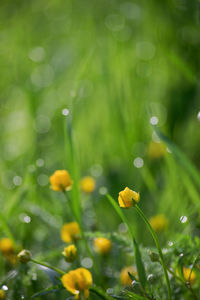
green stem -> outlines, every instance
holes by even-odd
[[[68,194],[66,193],[68,192],[64,192],[66,198],[69,204],[70,209],[75,218],[76,221],[79,225],[82,239],[83,239],[86,249],[88,253],[88,254],[93,261],[94,263],[94,258],[92,252],[91,252],[87,242],[87,240],[84,233],[81,222],[80,221],[74,210],[74,208],[73,208],[71,200]]]
[[[143,213],[141,209],[136,205],[134,206],[138,213],[142,218],[146,224],[155,242],[161,260],[162,268],[163,266],[164,275],[166,280],[168,292],[168,299],[171,300],[172,298],[171,289],[168,275],[166,266],[164,260],[163,254],[157,237],[148,220],[144,214]]]
[[[63,275],[65,274],[65,272],[55,267],[54,267],[42,262],[40,262],[34,259],[29,260],[36,264],[41,265],[48,268],[53,270],[54,271],[55,271],[60,274]]]

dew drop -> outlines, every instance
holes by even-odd
[[[188,219],[187,216],[181,216],[180,219],[181,224],[182,223],[186,223]]]
[[[142,168],[144,164],[144,162],[142,158],[140,157],[138,157],[134,159],[133,163],[136,168]]]
[[[15,185],[16,186],[20,186],[22,183],[22,178],[19,176],[14,176],[13,181],[13,182]]]
[[[99,193],[102,195],[106,195],[107,193],[107,188],[103,186],[99,188]]]
[[[88,258],[90,257],[86,257],[81,260],[81,265],[86,268],[91,268],[93,266],[93,262],[92,259]]]
[[[150,118],[150,123],[153,125],[157,125],[159,121],[158,118],[159,117],[153,116]]]
[[[66,108],[65,107],[62,111],[62,115],[66,116],[69,115],[69,110]]]

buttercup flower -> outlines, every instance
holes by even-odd
[[[159,215],[154,216],[150,218],[149,222],[152,227],[155,231],[160,232],[164,230],[168,227],[168,220],[163,214],[159,214]]]
[[[53,175],[49,178],[51,185],[51,189],[55,191],[67,191],[71,189],[72,187],[73,182],[69,174],[66,170],[58,170],[53,173]]]
[[[0,289],[0,300],[4,300],[5,299],[5,295],[4,291]]]
[[[67,246],[69,247],[65,247],[63,252],[62,253],[65,258],[66,261],[68,262],[72,262],[76,259],[77,255],[77,250],[76,246],[72,244],[72,245]]]
[[[192,273],[190,268],[183,267],[183,275],[185,279],[186,282],[190,282],[191,285],[194,284],[194,283],[196,279],[196,275],[194,271],[192,271]]]
[[[121,284],[126,286],[131,285],[132,281],[128,273],[132,274],[133,276],[137,276],[137,272],[136,269],[132,266],[127,266],[129,267],[124,267],[121,271],[120,276],[120,280]]]
[[[80,296],[81,292],[84,296],[84,299],[86,300],[88,298],[89,294],[89,289],[92,284],[92,276],[90,272],[87,269],[83,268],[79,268],[68,272],[68,273],[62,276],[61,280],[63,285],[68,291],[74,295],[75,295],[75,299],[80,299]]]
[[[31,255],[30,251],[29,251],[25,249],[21,251],[20,251],[17,256],[17,258],[18,258],[20,262],[25,263],[29,262],[31,259]]]
[[[5,255],[9,255],[13,253],[14,253],[14,246],[12,240],[8,238],[4,238],[0,239],[0,251]]]
[[[119,193],[118,202],[119,202],[119,206],[123,208],[129,208],[133,206],[137,203],[138,203],[140,198],[139,193],[136,192],[132,190],[127,187],[124,190]]]
[[[79,238],[80,234],[80,230],[79,226],[77,222],[69,222],[71,223],[66,223],[62,226],[61,231],[61,238],[64,242],[68,243],[72,243],[75,240]]]
[[[86,176],[82,178],[80,182],[80,186],[81,190],[87,193],[90,193],[94,191],[96,184],[96,182],[93,177],[89,176]]]
[[[163,143],[150,142],[150,144],[148,146],[147,150],[147,154],[150,158],[155,159],[157,159],[163,157],[166,153],[166,148]]]
[[[110,252],[112,245],[111,241],[109,239],[102,237],[98,237],[100,238],[95,238],[94,241],[94,248],[96,251],[97,252],[101,254],[108,254]]]

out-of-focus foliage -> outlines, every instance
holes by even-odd
[[[200,99],[199,78],[200,58],[199,54],[200,40],[200,1],[172,0],[137,0],[133,1],[115,0],[108,1],[48,0],[21,1],[2,0],[0,4],[0,104],[0,238],[8,237],[14,242],[14,251],[0,256],[0,288],[4,289],[7,299],[29,299],[41,290],[38,299],[66,299],[67,292],[62,287],[55,272],[31,264],[23,265],[17,264],[15,254],[24,248],[31,250],[33,257],[58,267],[66,272],[73,268],[86,267],[93,273],[95,286],[91,289],[91,300],[108,295],[130,299],[141,299],[146,297],[138,283],[127,290],[120,285],[120,272],[122,268],[136,263],[126,225],[121,220],[105,196],[108,191],[117,201],[119,191],[127,186],[140,193],[140,206],[148,218],[162,214],[167,218],[167,226],[158,235],[168,267],[177,272],[193,266],[196,276],[193,288],[199,298],[199,263],[198,256],[200,228],[200,196],[199,153]],[[150,280],[148,294],[156,298],[168,298],[161,265],[150,261],[147,249],[153,249],[154,243],[146,228],[133,208],[125,212],[129,224],[140,247],[147,275]],[[81,217],[89,251],[82,239],[78,240],[78,260],[72,265],[66,262],[61,254],[66,244],[61,241],[60,233],[63,223],[77,221],[74,216]],[[72,209],[76,214],[71,213],[63,193],[57,193],[49,189],[49,177],[54,171],[68,169],[75,185],[70,195],[73,199]],[[111,238],[112,246],[110,254],[103,258],[93,251],[93,240],[97,237]],[[192,299],[191,291],[172,276],[170,280],[175,299]],[[79,180],[85,176],[91,176],[94,180],[94,192],[79,191]],[[95,257],[96,266],[90,256],[90,250]],[[102,276],[97,274],[98,267]],[[162,132],[170,139],[163,137]]]

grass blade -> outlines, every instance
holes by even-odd
[[[132,239],[133,240],[135,257],[137,270],[139,278],[140,281],[143,287],[146,285],[146,274],[143,262],[141,256],[140,250],[135,238],[133,232],[132,228],[131,228],[127,219],[120,208],[117,204],[115,200],[108,194],[106,195],[111,204],[121,219],[127,226]]]
[[[168,147],[176,157],[177,158],[179,162],[191,176],[198,185],[200,188],[200,174],[199,172],[186,156],[174,143],[159,130],[156,128],[155,130],[160,139],[164,142],[165,142]]]
[[[55,293],[61,290],[62,289],[64,288],[60,285],[56,285],[54,286],[53,286],[49,288],[44,289],[38,292],[31,296],[31,299],[46,295],[51,293]]]

